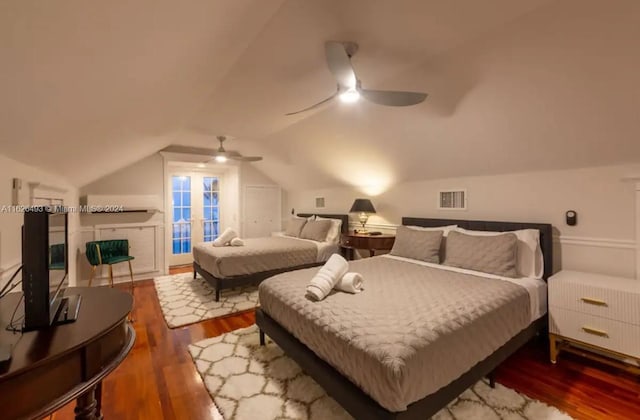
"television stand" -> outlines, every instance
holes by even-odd
[[[126,319],[132,308],[133,300],[131,294],[117,289],[75,287],[66,289],[69,296],[78,294],[82,296],[82,313],[75,322],[45,330],[32,331],[18,334],[0,327],[0,342],[12,346],[12,359],[9,363],[0,364],[0,419],[42,419],[47,417],[68,403],[76,399],[75,419],[95,420],[102,418],[102,382],[125,358],[134,345],[135,332]],[[8,295],[0,301],[0,319],[4,323],[11,318],[22,297],[18,292]],[[72,415],[63,417],[73,419]]]
[[[52,322],[52,325],[56,325],[69,323],[77,320],[81,301],[81,295],[72,295],[70,296],[66,296],[62,298],[57,312]]]

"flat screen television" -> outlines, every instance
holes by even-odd
[[[30,330],[46,328],[55,323],[75,320],[79,303],[76,297],[71,298],[63,296],[68,283],[68,216],[66,212],[47,207],[32,207],[25,212],[22,239],[22,246],[23,278],[22,285],[24,296],[24,330]]]

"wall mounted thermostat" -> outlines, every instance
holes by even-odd
[[[575,226],[577,223],[577,212],[573,210],[570,210],[566,212],[566,221],[567,225],[571,226]]]

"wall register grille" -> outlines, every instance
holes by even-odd
[[[467,194],[466,190],[448,190],[446,191],[440,191],[439,194],[438,209],[445,210],[467,210]]]

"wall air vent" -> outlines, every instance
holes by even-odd
[[[445,190],[439,192],[438,203],[438,209],[443,210],[467,210],[467,194],[466,190],[459,189],[457,190]]]
[[[318,208],[324,208],[325,206],[325,198],[323,197],[316,197],[315,200],[315,207]]]

